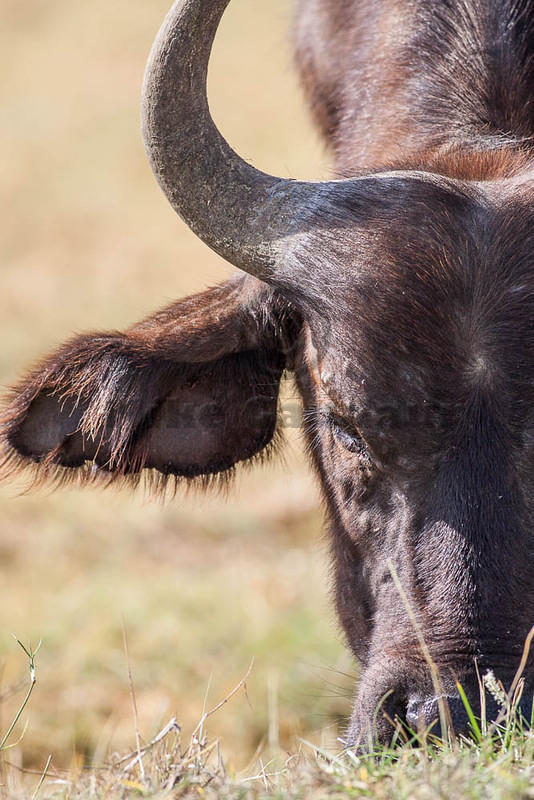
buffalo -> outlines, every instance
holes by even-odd
[[[176,0],[153,46],[144,82],[142,112],[144,142],[154,174],[173,208],[205,243],[240,270],[218,287],[176,302],[123,332],[92,333],[74,338],[39,363],[13,389],[2,418],[5,475],[30,467],[37,479],[137,483],[145,477],[163,489],[170,483],[197,482],[202,486],[231,475],[238,464],[267,457],[280,440],[279,385],[285,371],[293,375],[303,403],[303,428],[328,509],[337,612],[361,673],[346,745],[391,741],[394,719],[445,735],[444,725],[466,732],[469,720],[457,686],[460,682],[474,710],[479,708],[479,677],[492,670],[510,688],[534,617],[534,1],[514,0],[298,0],[294,28],[296,60],[313,116],[331,153],[336,180],[305,183],[264,174],[236,155],[209,116],[205,79],[212,42],[228,0]],[[526,659],[522,711],[530,716],[532,662]],[[499,709],[489,698],[486,712],[494,717]]]

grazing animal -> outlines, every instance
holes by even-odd
[[[143,93],[143,133],[152,169],[172,206],[202,240],[242,271],[218,287],[180,301],[122,333],[94,333],[75,338],[38,364],[14,389],[2,422],[7,471],[33,466],[37,477],[91,480],[99,473],[134,484],[145,474],[162,483],[227,475],[238,463],[264,456],[277,440],[278,385],[285,370],[293,372],[302,398],[310,454],[321,480],[330,520],[337,610],[349,644],[363,669],[346,742],[390,741],[395,716],[411,725],[467,730],[467,718],[455,682],[460,681],[473,707],[478,708],[478,675],[491,669],[510,687],[534,616],[534,35],[534,0],[298,0],[295,26],[296,58],[305,90],[340,180],[303,183],[263,174],[234,153],[213,124],[206,99],[206,74],[212,41],[228,0],[177,0],[164,23],[150,57]],[[532,663],[528,660],[524,698],[532,694]]]

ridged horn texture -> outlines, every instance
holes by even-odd
[[[220,134],[210,115],[207,97],[207,71],[212,45],[220,20],[230,0],[177,0],[168,14],[152,48],[145,76],[142,107],[142,129],[146,151],[156,178],[173,208],[195,233],[211,248],[237,267],[263,280],[276,283],[276,277],[283,269],[286,240],[307,229],[314,211],[332,188],[332,183],[299,182],[270,176],[256,169],[238,156]]]

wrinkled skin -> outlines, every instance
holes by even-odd
[[[43,361],[14,389],[2,426],[8,468],[35,467],[37,477],[94,479],[93,465],[110,478],[134,482],[149,469],[159,482],[227,475],[236,464],[264,454],[276,440],[277,390],[284,369],[293,372],[302,397],[309,450],[321,481],[330,519],[337,611],[349,644],[363,669],[346,742],[365,746],[373,737],[389,742],[395,715],[413,727],[439,725],[439,695],[445,694],[456,731],[468,730],[455,682],[460,679],[474,708],[478,708],[477,674],[491,669],[509,688],[534,616],[534,159],[525,138],[533,134],[534,4],[501,0],[446,0],[440,4],[352,0],[300,0],[296,27],[297,59],[313,112],[341,175],[370,175],[317,213],[309,237],[296,243],[284,275],[270,284],[240,275],[217,288],[178,302],[123,333],[90,334],[68,343]],[[532,663],[526,667],[525,712],[530,717]],[[440,676],[433,678],[417,635],[422,635]]]

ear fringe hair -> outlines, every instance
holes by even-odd
[[[48,486],[51,491],[67,487],[81,488],[90,487],[105,489],[112,487],[119,489],[125,488],[142,491],[148,499],[166,502],[173,499],[181,492],[188,494],[193,491],[210,492],[226,497],[239,470],[266,464],[280,455],[285,439],[279,413],[273,439],[261,450],[249,458],[229,466],[221,466],[220,471],[215,467],[208,474],[165,474],[151,468],[144,468],[140,462],[137,472],[110,471],[90,461],[79,467],[64,466],[54,461],[54,452],[41,461],[37,461],[16,451],[9,442],[9,434],[12,429],[5,417],[0,418],[0,482],[13,481],[24,475],[26,484],[19,494],[24,495]],[[17,418],[9,417],[9,421],[16,424]]]

